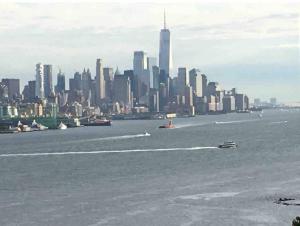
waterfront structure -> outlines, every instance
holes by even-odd
[[[44,74],[43,65],[41,63],[37,63],[39,64],[36,64],[36,77],[35,92],[35,96],[38,98],[43,99],[44,97]]]
[[[4,80],[3,78],[1,83],[7,87],[7,91],[8,99],[13,100],[11,99],[15,99],[18,96],[20,95],[20,79],[15,79],[5,78]]]
[[[103,99],[105,98],[105,84],[103,73],[102,61],[101,59],[97,59],[96,62],[96,75],[95,79],[96,83],[96,102],[98,103]]]
[[[46,98],[51,94],[49,93],[53,92],[52,74],[52,65],[50,65],[46,64],[48,65],[43,65],[44,82],[44,90],[45,96]]]
[[[160,70],[164,70],[165,74],[169,77],[170,73],[170,71],[172,68],[172,56],[171,43],[170,32],[166,25],[166,15],[164,11],[164,27],[160,32],[159,52],[159,66]]]

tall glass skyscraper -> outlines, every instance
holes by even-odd
[[[172,58],[171,44],[170,33],[169,29],[166,28],[166,15],[164,11],[164,27],[160,32],[160,37],[159,56],[159,66],[160,70],[164,70],[165,73],[168,77],[169,75],[173,65]]]

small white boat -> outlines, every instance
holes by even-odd
[[[224,143],[219,145],[218,148],[237,148],[238,145],[234,142],[232,141],[227,141],[229,142],[224,142]]]
[[[46,130],[49,128],[45,126],[36,122],[37,121],[33,120],[31,127],[32,130],[37,131],[41,131]]]
[[[63,130],[67,129],[67,126],[63,123],[61,122],[58,127],[58,129]]]
[[[146,131],[145,130],[143,135],[146,136],[151,136],[151,134]]]

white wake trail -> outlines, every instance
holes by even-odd
[[[222,124],[220,125],[225,124],[230,124],[243,123],[248,122],[261,121],[257,119],[253,119],[255,120],[243,120],[229,121],[216,121],[215,124]]]
[[[88,151],[68,152],[54,152],[34,153],[26,153],[6,154],[2,154],[1,153],[0,158],[11,157],[24,157],[43,156],[50,156],[69,155],[79,155],[96,154],[115,153],[124,153],[143,152],[156,152],[175,151],[185,151],[194,150],[213,149],[219,149],[216,147],[192,147],[190,148],[172,148],[152,149],[143,149],[121,150],[101,151]]]

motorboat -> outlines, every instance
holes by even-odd
[[[169,120],[169,123],[164,125],[159,126],[159,128],[169,128],[167,129],[171,128],[175,128],[175,127],[172,122],[172,120]]]
[[[49,128],[45,126],[36,122],[37,121],[33,120],[31,127],[32,130],[37,131],[41,131],[46,130]]]
[[[63,130],[67,129],[67,126],[63,123],[61,122],[58,127],[58,129]]]
[[[143,134],[145,136],[150,136],[152,135],[145,130]]]
[[[228,142],[224,142],[224,143],[219,145],[218,148],[237,148],[238,145],[234,142],[232,141],[226,141]]]
[[[31,126],[30,128],[28,125],[22,124],[19,120],[17,126],[18,127],[18,131],[23,132],[32,132]]]

